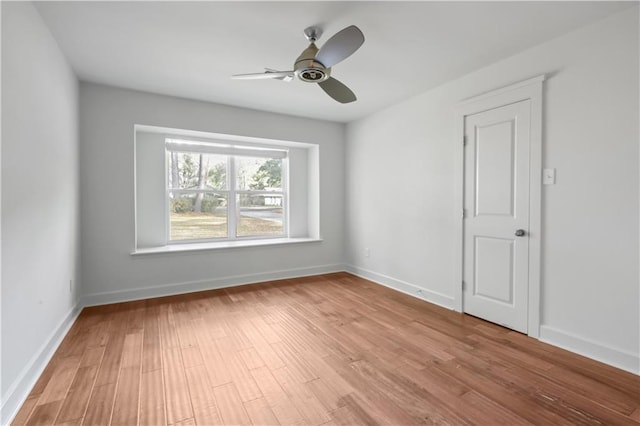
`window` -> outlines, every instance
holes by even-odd
[[[178,139],[165,139],[167,163],[166,178],[168,241],[174,243],[283,237],[289,236],[286,224],[287,210],[287,150],[218,144]]]
[[[142,125],[136,125],[134,144],[135,200],[134,211],[134,248],[132,254],[146,254],[265,246],[320,240],[319,201],[319,148],[317,144]]]

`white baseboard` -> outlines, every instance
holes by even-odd
[[[85,307],[160,297],[238,286],[248,284],[284,279],[324,274],[345,271],[344,264],[319,265],[318,266],[283,270],[253,274],[229,276],[207,280],[193,281],[161,286],[149,287],[132,290],[126,290],[111,292],[89,294],[82,297],[82,306]]]
[[[453,297],[447,296],[440,293],[431,291],[407,282],[400,280],[372,271],[352,265],[346,265],[345,270],[352,274],[369,280],[384,286],[411,296],[443,307],[449,309],[454,309],[454,301]]]
[[[640,376],[640,355],[631,353],[618,348],[613,348],[586,338],[569,333],[550,326],[542,325],[540,328],[540,336],[539,340],[564,349],[624,370]]]
[[[0,409],[0,424],[4,425],[8,424],[15,416],[38,379],[53,356],[55,352],[82,310],[80,304],[76,304],[67,314],[53,331],[47,340],[39,349],[27,364],[18,377],[9,388],[2,402]]]

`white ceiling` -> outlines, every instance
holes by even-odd
[[[38,9],[81,80],[194,99],[275,112],[343,122],[351,121],[596,20],[633,6],[634,2],[370,2],[132,2],[38,2]],[[308,44],[301,31],[309,25],[320,25],[325,33],[316,44],[320,46],[334,33],[351,24],[358,25],[367,40],[354,55],[334,67],[332,75],[350,87],[358,97],[358,101],[344,105],[333,101],[315,85],[295,80],[289,83],[276,80],[243,81],[230,79],[230,74],[262,72],[264,67],[290,71],[294,60]]]

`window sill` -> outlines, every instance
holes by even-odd
[[[133,256],[155,254],[180,253],[198,251],[204,251],[250,247],[275,246],[293,244],[320,242],[323,239],[315,238],[279,238],[275,239],[249,240],[199,243],[173,244],[159,247],[139,248],[130,253]]]

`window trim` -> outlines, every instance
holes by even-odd
[[[290,238],[289,219],[289,181],[288,148],[269,144],[265,148],[252,145],[245,145],[234,143],[229,144],[218,141],[204,140],[199,138],[179,137],[165,135],[165,210],[166,214],[165,225],[165,246],[173,246],[199,244],[214,244],[240,242],[244,241],[281,240]],[[226,194],[227,200],[227,237],[181,240],[171,240],[170,193],[177,191],[183,193],[217,193]],[[196,188],[178,189],[169,187],[169,165],[171,152],[190,153],[200,154],[204,153],[222,155],[227,156],[227,181],[226,189],[200,189]],[[236,197],[243,194],[262,195],[277,195],[282,197],[282,233],[274,235],[237,236],[240,213]],[[236,177],[236,160],[240,157],[281,159],[281,191],[247,190],[234,189],[237,184]]]
[[[201,253],[232,250],[246,250],[253,247],[275,248],[288,246],[291,244],[322,241],[321,231],[320,198],[320,158],[322,150],[318,143],[243,134],[221,133],[217,132],[135,123],[133,127],[132,161],[134,178],[133,223],[133,231],[130,255],[161,255],[172,256],[197,252]],[[168,211],[165,192],[166,184],[163,180],[167,169],[164,143],[167,138],[195,140],[210,143],[216,143],[280,149],[288,151],[287,217],[285,217],[290,238],[204,243],[190,243],[167,245],[166,218]]]
[[[293,244],[322,243],[324,239],[317,237],[290,237],[285,238],[250,240],[223,241],[195,243],[174,244],[162,246],[138,248],[129,253],[133,256],[146,255],[152,255],[173,254],[220,250],[228,250],[258,247],[264,247],[285,246]]]

